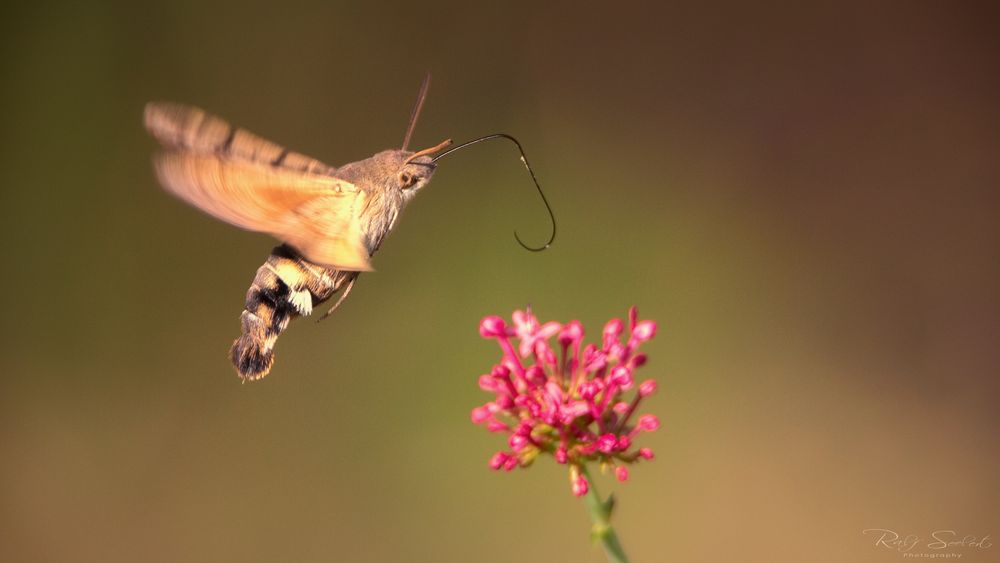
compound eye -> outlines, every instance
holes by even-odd
[[[403,189],[408,188],[416,183],[416,177],[406,172],[400,172],[399,177],[400,184]]]

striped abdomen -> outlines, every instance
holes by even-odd
[[[330,269],[309,262],[286,244],[273,249],[266,262],[259,268],[247,293],[245,309],[241,315],[241,336],[235,341],[231,350],[231,357],[239,375],[243,380],[257,380],[267,375],[273,364],[273,350],[276,340],[293,317],[310,315],[314,307],[341,290],[347,291],[359,272]]]

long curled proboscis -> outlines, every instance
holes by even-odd
[[[456,151],[475,144],[486,141],[501,138],[506,139],[514,143],[517,147],[520,153],[520,158],[528,172],[545,206],[550,218],[552,228],[550,237],[544,245],[537,247],[532,247],[525,244],[515,229],[514,234],[515,238],[522,247],[530,251],[535,252],[546,250],[555,240],[557,229],[556,218],[549,202],[538,181],[536,176],[527,159],[524,151],[517,139],[510,135],[503,133],[494,133],[462,143],[449,149],[433,158],[432,163],[435,163],[442,158]]]

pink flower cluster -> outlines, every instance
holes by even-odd
[[[618,481],[628,480],[628,464],[654,458],[650,448],[632,447],[637,434],[657,430],[660,423],[656,416],[648,414],[632,418],[642,400],[656,391],[657,384],[652,378],[636,385],[634,374],[647,360],[646,354],[638,353],[639,345],[655,336],[657,325],[652,320],[637,321],[636,308],[629,309],[628,334],[624,336],[625,322],[614,318],[604,326],[601,346],[591,344],[583,345],[584,329],[577,320],[562,325],[555,322],[540,323],[529,309],[513,312],[513,327],[497,316],[485,317],[480,324],[480,334],[485,338],[498,340],[504,356],[490,373],[479,377],[479,387],[496,395],[493,400],[471,411],[473,423],[485,425],[489,431],[507,434],[509,450],[500,450],[490,459],[490,468],[510,471],[519,466],[526,467],[541,453],[551,453],[557,462],[569,466],[572,492],[578,497],[587,493],[589,485],[581,469],[587,462],[598,461],[604,469],[613,469]]]

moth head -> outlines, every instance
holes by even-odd
[[[429,72],[425,77],[421,85],[416,102],[413,108],[401,149],[397,151],[392,151],[400,160],[394,172],[393,179],[395,186],[407,199],[412,197],[429,182],[436,168],[432,155],[451,145],[452,141],[448,139],[433,147],[414,152],[408,150],[409,143],[428,91],[430,80]]]
[[[452,141],[448,139],[437,145],[417,152],[397,151],[401,160],[394,178],[397,188],[407,195],[414,194],[425,186],[430,180],[437,166],[433,161],[431,155],[451,145]]]
[[[430,181],[437,167],[427,151],[414,152],[397,149],[390,149],[378,153],[367,159],[347,164],[337,169],[337,176],[354,184],[363,190],[376,193],[399,193],[408,199],[414,195]]]

